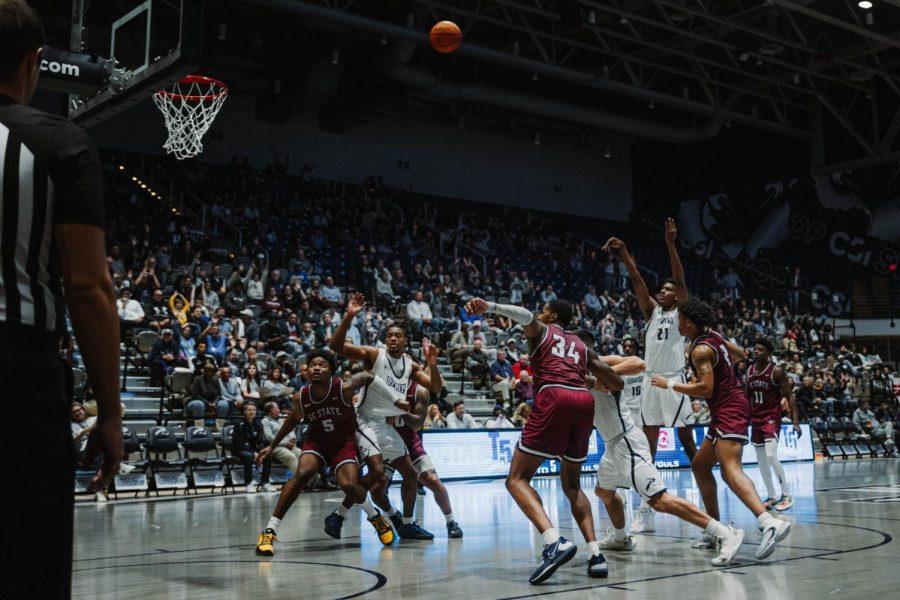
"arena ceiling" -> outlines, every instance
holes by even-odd
[[[851,0],[224,0],[207,3],[205,69],[212,75],[222,75],[237,93],[256,93],[260,99],[258,116],[272,120],[287,119],[302,111],[315,111],[324,128],[342,129],[387,115],[413,112],[458,121],[460,126],[505,128],[575,138],[597,130],[615,130],[638,138],[669,142],[689,142],[714,138],[733,125],[749,138],[779,136],[810,141],[812,165],[827,171],[899,161],[900,153],[900,0],[874,0],[868,10]],[[455,54],[442,55],[429,49],[427,32],[432,22],[450,18],[462,28],[465,42]],[[115,6],[127,0],[94,0],[89,4]]]

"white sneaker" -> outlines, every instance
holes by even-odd
[[[601,549],[610,550],[631,551],[635,546],[632,536],[628,536],[623,540],[618,540],[616,539],[612,528],[607,528],[607,535],[598,542]]]
[[[704,532],[700,537],[696,539],[692,542],[691,547],[697,549],[717,549],[717,538]]]
[[[646,508],[642,508],[637,511],[631,527],[631,533],[647,533],[655,531],[655,512],[652,508],[648,507]]]
[[[784,539],[789,535],[791,528],[791,523],[787,521],[772,517],[760,531],[760,537],[761,541],[756,553],[756,559],[762,559],[766,558],[772,554],[775,548],[776,544]]]
[[[266,483],[261,486],[263,492],[274,492],[275,488],[269,483]]]
[[[128,474],[134,471],[136,468],[135,466],[124,463],[120,463],[119,472],[119,474]]]
[[[251,483],[251,484],[246,485],[245,492],[248,493],[256,493],[257,491],[257,487],[256,485]]]
[[[99,503],[104,503],[108,501],[108,499],[105,494],[101,491],[99,491],[95,493],[95,501]]]
[[[730,564],[742,545],[745,535],[745,531],[729,526],[728,529],[730,533],[726,536],[718,538],[718,554],[711,562],[713,566],[726,566]]]
[[[782,496],[774,507],[777,511],[785,511],[791,508],[794,504],[794,497],[790,494],[782,494]]]

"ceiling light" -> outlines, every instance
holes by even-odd
[[[534,145],[538,147],[541,143],[541,136],[540,132],[536,132],[534,138]]]
[[[761,54],[769,56],[774,56],[784,51],[784,46],[780,44],[776,43],[769,43],[761,46],[759,50]]]
[[[873,76],[871,72],[866,70],[858,70],[850,73],[849,76],[850,79],[855,82],[864,82],[872,80]]]
[[[604,158],[608,158],[607,159],[611,157],[611,149],[609,145],[606,145],[605,147],[604,154]]]
[[[118,168],[120,171],[124,171],[125,168],[124,165],[119,165]]]
[[[867,0],[861,0],[857,3],[859,7],[865,10],[869,10],[873,7],[873,3],[871,1]]]
[[[596,11],[592,10],[591,9],[588,13],[588,23],[592,25],[597,23],[596,22]]]

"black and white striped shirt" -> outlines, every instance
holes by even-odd
[[[65,119],[17,103],[12,99],[0,94],[0,230],[0,326],[12,330],[58,333],[64,331],[64,308],[58,260],[53,235],[54,225],[80,223],[103,227],[102,170],[94,144],[84,130]]]

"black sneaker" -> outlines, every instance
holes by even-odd
[[[429,532],[421,527],[415,522],[407,524],[401,524],[397,531],[397,532],[401,539],[426,540],[433,540],[434,536]]]
[[[608,567],[603,554],[602,553],[595,556],[591,556],[588,562],[588,576],[595,578],[606,578],[608,575]]]
[[[541,583],[551,577],[559,567],[571,560],[577,552],[577,548],[574,543],[570,542],[561,536],[557,541],[552,544],[546,545],[542,553],[542,562],[529,579],[529,583],[534,584]]]
[[[340,539],[342,526],[345,518],[339,515],[335,511],[326,517],[324,531],[330,536],[336,539]]]
[[[399,532],[399,531],[403,524],[402,521],[402,517],[400,513],[396,513],[388,516],[395,530]]]
[[[447,523],[447,527],[448,537],[456,539],[463,537],[463,532],[456,521],[451,521]]]

